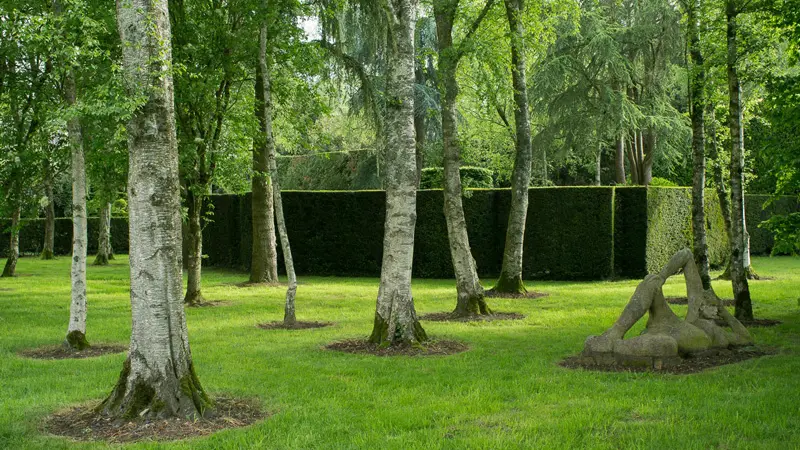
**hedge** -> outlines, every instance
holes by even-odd
[[[531,188],[525,242],[523,266],[525,278],[534,279],[604,279],[612,277],[639,278],[662,267],[675,251],[691,244],[690,188],[596,187]],[[382,255],[385,197],[383,191],[284,191],[284,208],[298,274],[330,276],[379,276]],[[204,229],[205,265],[249,269],[251,253],[251,196],[246,195],[214,195],[209,198],[210,219]],[[510,200],[510,191],[506,189],[473,189],[463,199],[472,252],[482,277],[494,277],[500,272]],[[453,277],[443,207],[442,190],[423,190],[418,192],[414,276],[424,278],[449,278]],[[770,232],[756,225],[774,212],[800,210],[796,199],[782,199],[766,210],[759,209],[767,197],[748,197],[748,216],[753,254],[768,254],[773,243]],[[711,265],[722,266],[727,259],[727,240],[716,197],[710,193],[707,199],[707,233]],[[25,220],[20,235],[22,253],[30,255],[40,253],[44,220]],[[71,246],[71,219],[56,219],[56,254],[69,254]],[[115,217],[112,221],[112,242],[116,252],[127,252],[127,219]],[[89,221],[89,253],[97,250],[97,219],[92,217]],[[7,255],[8,237],[6,232],[0,240],[0,254]]]
[[[43,246],[45,219],[22,219],[21,223],[19,248],[22,255],[40,255]],[[55,218],[54,251],[55,255],[69,255],[72,250],[72,218]],[[114,252],[123,254],[128,252],[128,219],[116,217],[111,219],[111,242]],[[89,254],[96,253],[98,243],[99,219],[91,216],[87,221],[88,246],[87,250]],[[8,255],[10,221],[3,218],[0,222],[0,255],[4,257]]]
[[[765,207],[763,206],[772,198],[767,195],[748,195],[745,199],[746,222],[750,240],[751,254],[770,254],[774,245],[774,234],[766,228],[759,227],[760,223],[768,219],[773,215],[786,215],[793,212],[800,212],[800,203],[796,197],[788,196],[779,198]]]

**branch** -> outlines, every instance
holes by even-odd
[[[462,57],[465,52],[464,47],[471,39],[490,10],[494,4],[496,0],[487,0],[483,8],[477,17],[476,17],[466,35],[458,46],[456,53],[456,58]]]

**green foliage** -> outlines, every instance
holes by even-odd
[[[798,224],[796,215],[800,210],[800,202],[796,197],[784,196],[750,195],[746,197],[746,218],[752,254],[792,254],[797,251],[791,249],[796,245],[799,228],[795,228]]]
[[[461,181],[463,189],[474,188],[494,188],[493,173],[491,170],[482,167],[462,166],[460,168]],[[444,171],[443,167],[428,167],[421,170],[420,189],[439,189],[443,188],[444,182]]]
[[[356,151],[354,152],[334,152],[292,156],[283,156],[277,158],[279,177],[282,189],[291,190],[360,190],[381,189],[381,183],[378,173],[378,162],[374,153],[366,151]]]

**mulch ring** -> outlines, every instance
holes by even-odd
[[[259,323],[256,327],[267,330],[281,329],[290,330],[298,330],[322,328],[335,325],[331,322],[303,321],[298,321],[291,325],[287,325],[282,321],[275,321],[273,322]]]
[[[459,317],[449,312],[442,312],[440,313],[433,313],[425,314],[419,317],[420,320],[439,322],[489,322],[499,320],[518,320],[523,319],[526,317],[520,313],[510,312],[495,312],[490,315],[472,315],[464,317]]]
[[[150,420],[120,420],[107,417],[94,412],[99,403],[86,404],[56,412],[45,420],[43,430],[47,433],[80,441],[102,441],[114,443],[142,441],[168,441],[205,436],[224,429],[246,427],[269,416],[260,406],[256,400],[248,399],[237,399],[226,397],[216,397],[214,410],[206,417],[198,419],[174,418]]]
[[[666,297],[666,301],[670,304],[677,305],[688,305],[688,297]],[[735,300],[731,299],[723,299],[721,303],[725,306],[735,306]]]
[[[773,319],[751,319],[753,320],[740,319],[739,321],[747,328],[758,328],[773,327],[782,324],[782,321]],[[714,322],[719,326],[724,327],[728,326],[726,322],[722,319],[718,319]]]
[[[224,285],[234,286],[240,288],[264,288],[287,287],[286,283],[254,283],[247,281],[248,282],[230,283],[221,283]]]
[[[714,367],[732,364],[747,360],[775,354],[778,352],[774,349],[751,346],[734,348],[709,350],[703,353],[680,358],[680,362],[670,365],[665,365],[658,370],[651,367],[634,365],[630,366],[617,364],[609,365],[585,362],[580,356],[572,356],[560,361],[559,365],[566,368],[608,372],[647,372],[677,374],[689,374],[701,372]]]
[[[371,343],[364,339],[351,339],[332,343],[325,346],[326,349],[356,354],[368,354],[376,356],[417,356],[450,355],[468,351],[469,347],[462,343],[450,340],[434,340],[428,341],[423,344],[413,345],[403,345],[383,347],[377,344]]]
[[[184,305],[191,308],[217,307],[222,306],[228,306],[233,304],[233,301],[221,300],[215,300],[211,301],[204,301],[196,303],[186,304]]]
[[[549,294],[544,292],[534,291],[530,291],[523,293],[506,293],[498,292],[493,289],[485,290],[484,294],[485,298],[515,299],[534,299],[549,296]]]
[[[18,352],[19,356],[35,359],[80,359],[100,356],[102,355],[120,353],[128,350],[128,345],[116,344],[106,344],[100,343],[98,344],[92,344],[89,348],[78,351],[72,349],[64,345],[54,345],[22,350]]]

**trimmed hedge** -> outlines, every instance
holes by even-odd
[[[332,276],[379,276],[382,255],[385,194],[381,191],[333,192],[307,192],[285,191],[283,195],[286,220],[295,257],[295,268],[298,274]],[[592,279],[608,277],[612,274],[612,242],[611,204],[613,188],[558,188],[532,189],[528,221],[536,226],[527,227],[524,269],[528,277],[556,279]],[[510,190],[474,190],[463,200],[472,250],[482,276],[494,276],[500,272],[510,198]],[[250,196],[216,195],[211,197],[215,219],[204,228],[204,250],[208,255],[207,264],[247,269],[250,264]],[[443,209],[443,194],[441,190],[418,191],[418,210],[415,245],[414,276],[425,278],[449,278],[453,276]],[[589,240],[585,238],[587,230],[597,230]]]
[[[795,212],[800,212],[800,204],[796,197],[788,196],[778,198],[765,208],[764,206],[771,197],[767,195],[748,195],[745,199],[745,205],[747,230],[750,235],[750,240],[751,254],[762,254],[769,255],[774,247],[774,234],[766,228],[759,227],[759,224],[774,215],[785,215]]]
[[[530,188],[523,266],[525,277],[531,279],[603,279],[611,277],[641,278],[647,273],[659,270],[675,252],[691,243],[690,188],[597,187]],[[286,219],[298,274],[332,276],[379,276],[382,256],[385,195],[382,191],[284,191],[283,196]],[[240,195],[214,195],[209,198],[209,209],[214,212],[204,228],[204,252],[207,256],[205,265],[249,269],[252,243],[250,194]],[[495,277],[500,271],[511,194],[508,189],[472,189],[463,200],[472,251],[482,277]],[[421,190],[417,196],[418,205],[413,275],[422,278],[453,278],[443,207],[442,190]],[[769,230],[758,228],[757,224],[772,213],[800,209],[796,199],[783,199],[765,211],[758,208],[767,196],[748,198],[752,254],[768,254],[773,243]],[[715,194],[709,193],[707,200],[707,234],[711,265],[723,266],[728,254],[727,239]],[[20,234],[22,254],[33,255],[41,251],[44,219],[26,220]],[[71,249],[71,219],[56,219],[56,254],[68,254]],[[128,252],[127,219],[115,217],[112,221],[112,244],[118,253]],[[95,252],[97,243],[97,218],[89,218],[89,253]],[[0,254],[7,255],[8,237],[7,232],[0,239]]]
[[[45,219],[23,219],[21,222],[19,247],[21,255],[40,255],[43,246]],[[72,253],[72,218],[55,218],[54,251],[55,255],[67,255]],[[114,217],[111,221],[111,244],[114,252],[123,254],[128,252],[128,234],[129,230],[127,218]],[[99,223],[99,219],[91,216],[87,221],[88,246],[87,250],[89,254],[97,253]],[[5,219],[0,221],[0,256],[4,257],[8,255],[10,237],[9,233],[10,221]]]

